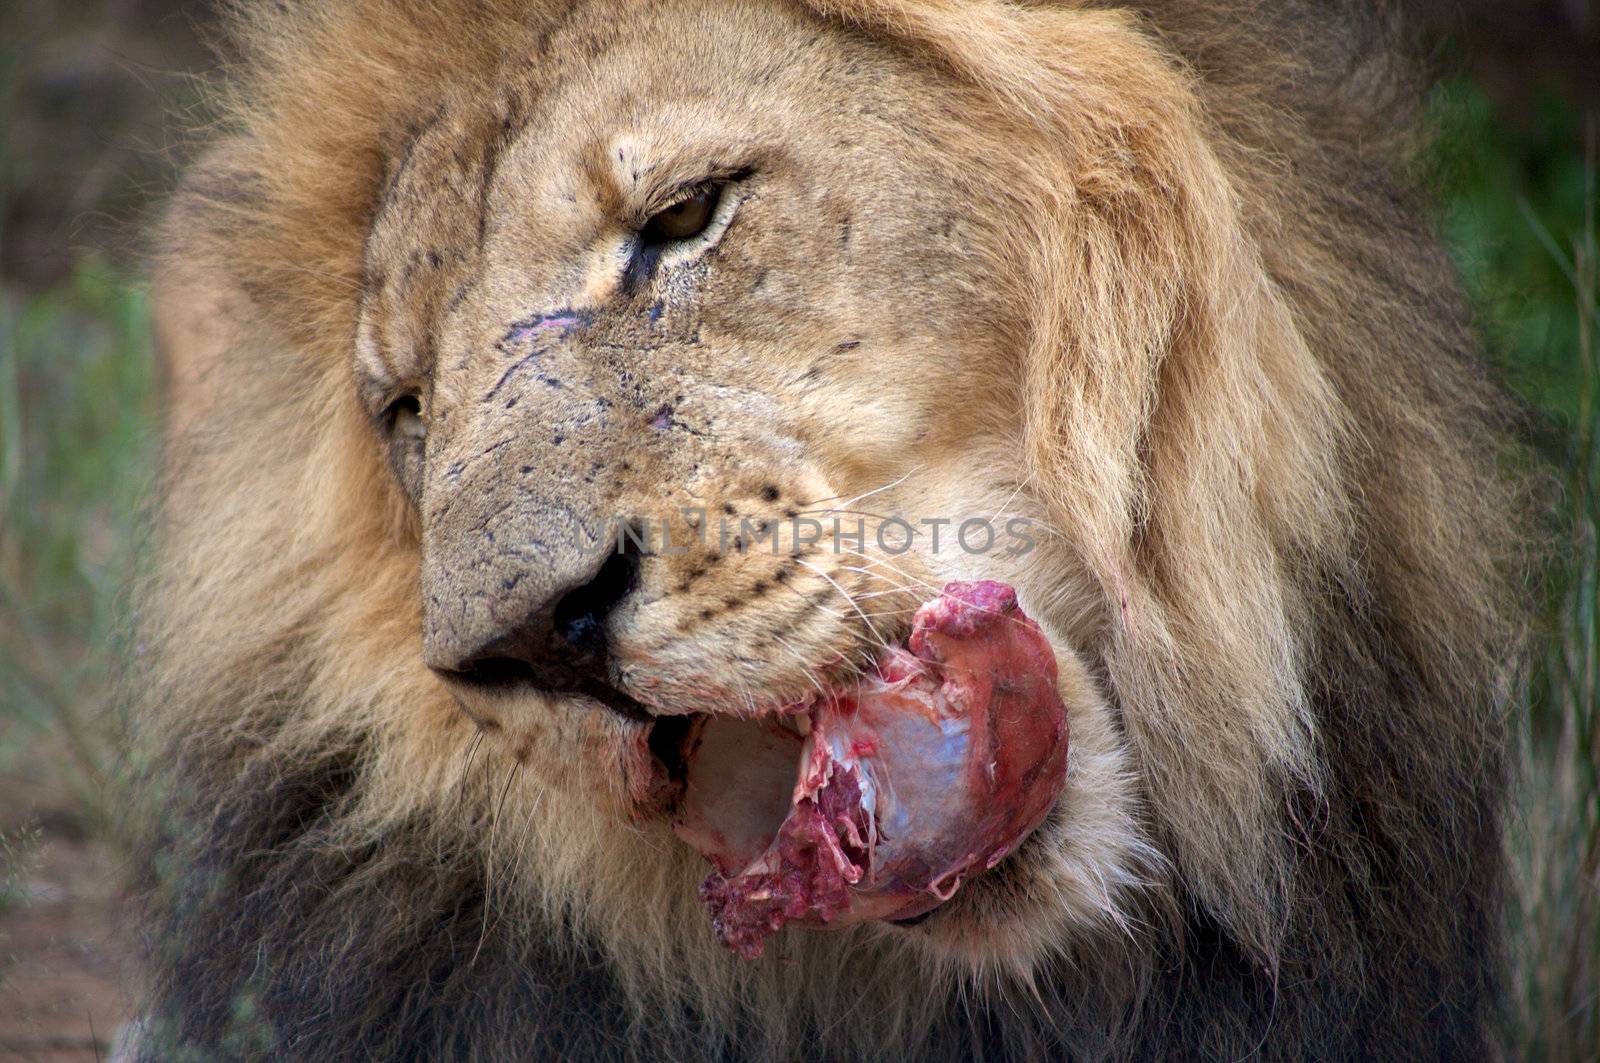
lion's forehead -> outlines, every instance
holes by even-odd
[[[593,18],[575,17],[552,28],[526,55],[421,111],[392,143],[362,258],[362,315],[401,376],[432,373],[447,326],[480,348],[495,343],[515,321],[571,308],[586,288],[581,252],[607,218],[607,185],[698,154],[709,161],[753,144],[763,145],[800,170],[782,214],[784,259],[751,264],[748,298],[792,316],[806,310],[806,290],[827,291],[829,312],[848,312],[841,290],[858,289],[920,305],[903,321],[885,321],[879,328],[916,332],[974,326],[992,311],[969,276],[978,272],[968,209],[932,130],[946,128],[945,78],[870,42],[829,28],[797,5],[774,3],[736,7],[686,3],[605,5],[610,32],[595,34]],[[834,257],[835,269],[806,273]]]

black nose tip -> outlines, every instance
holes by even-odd
[[[632,715],[644,710],[610,687],[610,664],[606,632],[608,618],[636,586],[641,562],[636,551],[611,551],[586,580],[535,608],[522,622],[498,635],[444,671],[457,680],[491,688],[529,684],[553,692],[574,692],[592,695]]]
[[[554,635],[563,643],[579,654],[597,653],[603,655],[605,648],[605,622],[616,607],[635,587],[639,572],[639,559],[633,551],[610,552],[593,579],[563,596],[557,603],[553,612]]]

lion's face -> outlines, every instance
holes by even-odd
[[[545,653],[552,608],[581,587],[604,600],[571,603],[613,662],[609,682],[638,700],[677,712],[791,691],[827,658],[848,655],[871,631],[841,593],[914,587],[922,572],[855,574],[817,548],[804,557],[769,543],[779,524],[846,511],[892,512],[905,494],[848,500],[928,467],[912,490],[953,482],[949,467],[975,450],[973,426],[996,391],[995,298],[982,292],[983,261],[973,242],[976,192],[951,173],[930,178],[929,115],[905,103],[905,87],[806,63],[777,64],[742,47],[752,22],[783,25],[795,50],[805,49],[807,23],[712,8],[700,13],[671,8],[638,15],[637,40],[586,64],[583,76],[550,68],[550,81],[487,149],[473,130],[442,122],[421,134],[375,229],[358,363],[375,417],[389,417],[396,466],[421,515],[426,659],[445,673],[487,672],[484,658]],[[592,586],[619,521],[635,517],[651,551],[605,590]],[[440,164],[460,155],[472,160],[462,179],[487,183],[481,226],[438,180]],[[770,531],[762,543],[736,549],[741,519]],[[663,50],[655,42],[683,37],[688,51]]]
[[[927,73],[794,11],[657,4],[631,14],[627,31],[573,68],[555,61],[475,111],[435,119],[397,160],[368,244],[356,368],[361,393],[420,524],[423,656],[474,720],[530,764],[594,758],[593,744],[565,748],[550,719],[578,720],[576,732],[643,749],[655,715],[746,712],[790,701],[864,664],[907,629],[913,607],[959,576],[1026,584],[1035,506],[1025,487],[1016,312],[991,282],[1004,189],[948,139],[948,96]],[[649,757],[620,755],[634,800],[654,792]]]

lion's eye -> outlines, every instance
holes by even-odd
[[[385,411],[385,420],[393,437],[403,441],[420,441],[426,438],[427,429],[421,415],[420,402],[415,396],[405,395],[395,400]]]
[[[640,231],[641,242],[647,246],[686,240],[698,235],[706,229],[715,213],[721,193],[720,188],[708,188],[657,213],[648,220]]]

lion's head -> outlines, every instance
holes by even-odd
[[[1347,1012],[1406,1028],[1409,1001],[1454,994],[1452,1037],[1475,1038],[1487,977],[1450,968],[1493,919],[1475,907],[1459,934],[1421,893],[1451,888],[1493,902],[1498,690],[1506,634],[1489,391],[1456,352],[1466,344],[1438,253],[1393,194],[1373,130],[1386,73],[1376,60],[1320,82],[1255,27],[1193,3],[1143,14],[1099,4],[761,2],[413,4],[363,0],[247,12],[225,132],[172,210],[160,305],[175,375],[175,428],[160,570],[149,603],[151,713],[171,759],[196,772],[203,849],[251,848],[249,875],[212,893],[259,899],[318,850],[346,861],[294,927],[241,902],[172,902],[168,936],[212,932],[279,957],[245,977],[169,976],[158,1011],[204,1042],[196,995],[249,985],[277,1036],[316,1037],[273,985],[335,911],[368,910],[387,873],[484,884],[456,915],[436,890],[425,921],[458,919],[478,942],[550,937],[587,943],[591,976],[619,986],[638,1030],[669,1014],[714,1040],[765,1014],[769,1048],[799,1035],[875,1045],[896,1024],[918,1038],[973,983],[1043,1037],[1154,1037],[1193,978],[1226,979],[1205,1044],[1250,1048],[1285,970],[1306,981],[1344,963],[1361,968],[1324,1000],[1283,1005],[1283,1023],[1307,1030]],[[861,669],[952,578],[1009,582],[1053,642],[1073,735],[1065,794],[1023,847],[915,925],[788,933],[776,955],[750,965],[722,953],[694,896],[704,862],[669,833],[675,741],[695,713],[759,713]],[[415,911],[372,924],[320,945],[322,975],[370,950],[422,948]],[[1427,974],[1397,997],[1387,965]],[[233,840],[258,819],[271,839]],[[909,995],[901,971],[933,972]],[[261,866],[261,848],[301,855]]]

